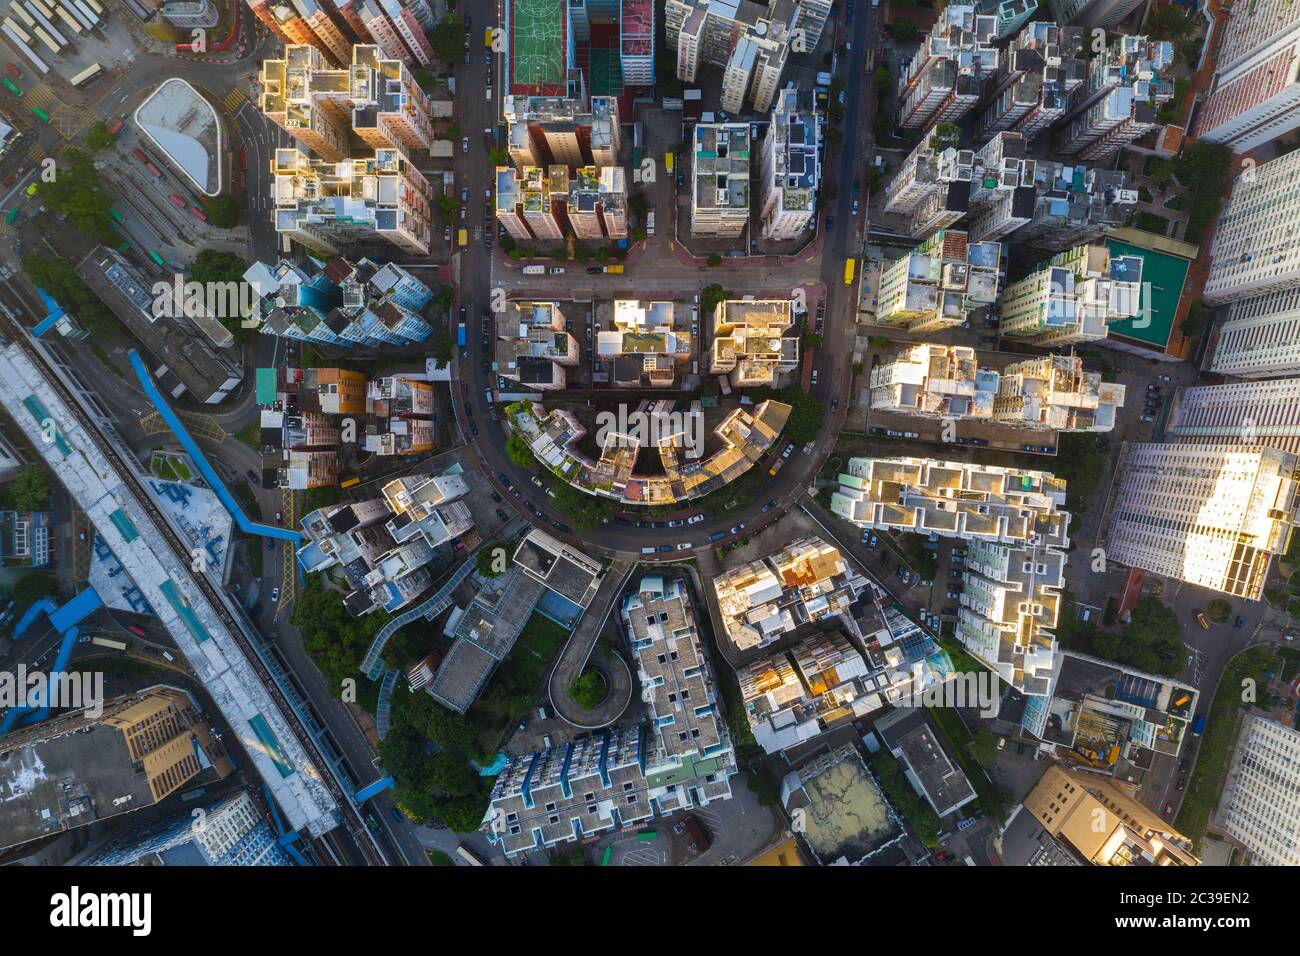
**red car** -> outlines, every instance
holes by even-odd
[[[246,169],[246,149],[240,149],[240,170]]]
[[[10,75],[16,78],[23,78],[23,73],[20,68],[19,68],[12,63],[6,63],[6,69]]]

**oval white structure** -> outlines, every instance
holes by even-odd
[[[221,158],[224,154],[223,136],[220,118],[214,106],[187,81],[177,78],[171,78],[164,81],[135,111],[134,120],[149,142],[202,194],[215,197],[223,191]]]

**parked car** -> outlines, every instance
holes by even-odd
[[[683,526],[686,522],[682,519],[673,519],[668,522],[668,527],[673,528]]]
[[[467,136],[462,138],[462,153],[467,154],[469,150],[469,139]]]
[[[279,599],[280,591],[279,587],[273,587],[271,594],[271,601],[273,604],[277,604]]]
[[[766,513],[777,506],[777,502],[774,500],[770,500],[761,509],[762,513]]]
[[[696,524],[704,521],[705,517],[704,514],[697,514],[689,517],[687,520],[687,524]]]

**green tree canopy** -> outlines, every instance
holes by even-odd
[[[462,57],[466,47],[466,32],[461,22],[453,15],[448,15],[442,19],[432,31],[428,33],[428,38],[435,54],[446,66],[452,66]]]
[[[110,131],[109,125],[101,120],[97,120],[91,127],[87,134],[86,141],[87,148],[96,152],[114,147],[116,141]]]
[[[209,218],[210,225],[220,228],[235,228],[240,222],[240,207],[231,195],[223,195],[215,197],[208,197],[203,200],[204,209]]]
[[[100,241],[117,243],[109,211],[114,201],[104,188],[91,153],[75,148],[69,148],[63,152],[57,162],[55,179],[49,181],[39,180],[38,193],[46,207],[57,214],[66,214],[74,227],[89,238]]]
[[[913,21],[908,19],[900,19],[893,22],[890,26],[891,33],[895,42],[901,44],[906,44],[911,42],[915,39],[918,32],[917,24]]]
[[[47,507],[50,500],[50,485],[45,469],[38,465],[28,465],[19,470],[14,480],[3,488],[3,502],[9,507],[19,511],[39,511]]]
[[[511,462],[520,468],[532,468],[536,462],[531,450],[522,437],[516,432],[512,432],[506,444],[506,453]]]
[[[23,270],[33,283],[46,291],[68,311],[97,339],[107,337],[120,326],[116,317],[81,278],[70,261],[61,257],[30,254],[22,258]]]

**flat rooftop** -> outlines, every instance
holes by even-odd
[[[183,79],[173,77],[163,82],[136,110],[134,118],[143,133],[196,188],[207,196],[217,196],[223,189],[221,170],[225,146],[220,120],[215,109],[196,89]]]

